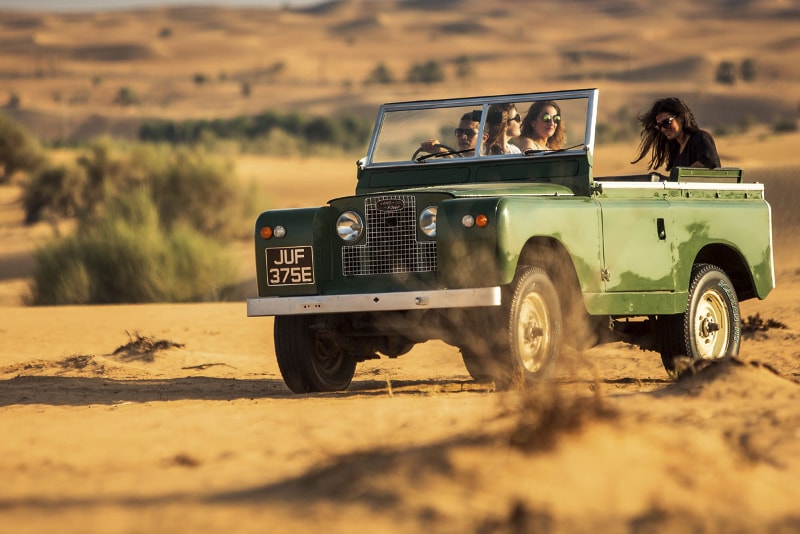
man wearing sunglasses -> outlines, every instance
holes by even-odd
[[[479,122],[475,121],[473,112],[467,112],[461,118],[457,128],[454,129],[455,139],[454,148],[465,156],[473,156],[477,138],[477,134],[479,130]],[[446,152],[438,139],[429,139],[419,145],[422,151],[429,153]]]
[[[709,133],[699,128],[691,110],[681,99],[673,97],[656,100],[649,111],[638,116],[642,129],[637,159],[631,162],[633,165],[650,154],[648,169],[657,169],[664,163],[667,171],[675,167],[692,167],[715,168],[720,167],[720,161],[713,138]]]

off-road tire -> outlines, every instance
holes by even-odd
[[[656,324],[659,349],[664,367],[670,376],[677,377],[696,369],[697,365],[704,361],[720,359],[738,355],[741,336],[741,319],[738,299],[733,285],[724,271],[715,265],[702,263],[695,265],[692,270],[688,294],[688,306],[684,313],[675,315],[659,316]]]
[[[320,318],[312,315],[297,315],[295,316],[276,316],[274,322],[274,339],[276,355],[280,371],[284,381],[291,391],[300,394],[314,392],[329,392],[346,390],[355,374],[356,360],[342,351],[335,348],[315,334],[312,327]]]
[[[556,287],[545,270],[539,267],[521,267],[512,285],[508,303],[502,305],[506,328],[505,350],[498,350],[494,357],[495,366],[491,370],[497,389],[503,389],[525,385],[536,379],[547,376],[551,373],[562,344],[562,313],[559,296]]]

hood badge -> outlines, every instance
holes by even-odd
[[[375,207],[377,210],[385,212],[392,212],[399,211],[405,208],[405,204],[402,199],[381,199],[376,202]]]

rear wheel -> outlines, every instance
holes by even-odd
[[[277,316],[274,322],[274,337],[277,360],[284,381],[293,393],[328,392],[346,390],[355,374],[356,360],[331,341],[330,337],[325,338],[317,333],[324,328],[324,321],[319,316],[307,315]]]
[[[722,269],[710,264],[699,264],[693,267],[690,283],[687,310],[682,314],[658,317],[657,326],[660,351],[664,367],[670,376],[679,376],[692,370],[698,362],[723,358],[738,355],[741,333],[741,320],[738,299],[731,281]]]

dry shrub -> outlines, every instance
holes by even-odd
[[[141,335],[137,332],[132,335],[126,331],[130,341],[114,350],[113,355],[118,356],[127,361],[134,360],[138,360],[152,362],[156,352],[173,348],[181,348],[185,345],[167,340],[158,340],[151,337]]]
[[[46,244],[34,251],[35,265],[29,303],[35,305],[94,304],[161,302],[191,302],[225,299],[227,290],[235,286],[236,268],[224,245],[183,224],[167,230],[160,224],[158,214],[146,190],[142,189],[134,193],[109,202],[108,210],[100,216],[83,221],[75,234]]]
[[[756,332],[763,332],[772,329],[787,329],[787,326],[783,323],[771,318],[763,319],[758,312],[754,315],[746,317],[748,318],[742,323],[742,332],[746,334],[752,334]]]

